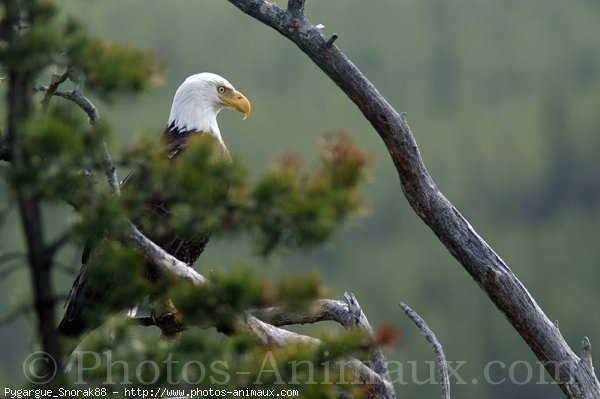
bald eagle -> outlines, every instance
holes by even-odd
[[[217,115],[222,109],[230,108],[241,112],[245,119],[250,115],[251,105],[247,98],[225,79],[218,75],[206,72],[189,76],[176,91],[167,124],[162,135],[166,150],[166,156],[175,162],[178,155],[185,150],[188,139],[193,135],[203,134],[212,136],[220,145],[224,155],[229,158],[229,152],[223,140],[217,121]],[[101,311],[102,301],[111,295],[105,288],[95,287],[89,276],[90,253],[93,245],[87,245],[82,254],[82,266],[74,282],[65,305],[65,313],[58,327],[59,333],[66,336],[78,336],[94,326],[89,326],[90,312]],[[209,239],[209,234],[203,231],[191,237],[181,237],[171,231],[162,232],[142,231],[152,240],[170,254],[191,266],[202,253]],[[168,217],[168,211],[163,203],[154,201],[148,204],[140,217],[149,216]],[[124,190],[137,177],[133,171],[121,184]],[[96,264],[92,267],[102,267]]]

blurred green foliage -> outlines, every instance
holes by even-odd
[[[307,2],[308,17],[315,23],[324,23],[326,34],[339,33],[336,43],[399,111],[405,111],[429,169],[442,191],[510,265],[551,319],[557,319],[568,342],[577,350],[583,334],[600,343],[600,322],[590,311],[600,302],[597,234],[600,223],[600,169],[597,165],[597,150],[600,146],[600,51],[598,47],[600,8],[595,0],[558,1],[446,2],[439,0],[380,1],[375,5],[357,0]],[[242,238],[213,240],[197,266],[206,272],[240,260],[262,264],[261,274],[301,274],[318,269],[333,295],[354,291],[374,325],[387,320],[403,329],[402,346],[388,353],[388,360],[401,362],[396,387],[401,397],[431,397],[440,393],[437,385],[412,383],[410,360],[416,362],[415,374],[423,381],[429,374],[430,349],[416,329],[400,313],[396,305],[401,300],[415,308],[435,331],[451,361],[466,361],[459,373],[465,383],[453,383],[453,396],[465,398],[562,397],[555,385],[540,380],[538,367],[528,382],[524,370],[515,372],[522,384],[509,381],[506,368],[493,377],[508,379],[496,385],[483,380],[483,368],[492,361],[513,362],[523,360],[535,367],[535,359],[510,326],[406,205],[388,154],[368,124],[338,89],[289,42],[224,2],[133,0],[104,2],[61,1],[66,14],[78,16],[90,34],[129,46],[155,49],[169,64],[164,86],[133,101],[119,102],[112,108],[102,106],[103,117],[114,122],[114,149],[125,147],[142,136],[152,143],[164,127],[174,90],[187,75],[209,70],[225,76],[253,102],[253,117],[244,122],[223,113],[219,124],[234,158],[245,163],[252,178],[270,167],[271,160],[290,150],[302,155],[311,153],[320,134],[346,128],[361,147],[367,148],[374,159],[367,196],[370,214],[332,237],[325,248],[295,253],[284,251],[266,260],[253,257],[253,246]],[[0,370],[0,381],[14,381],[30,340],[31,322],[21,320],[0,329],[5,368]],[[22,250],[14,213],[6,216],[0,242],[2,253]],[[28,282],[25,272],[17,271],[0,284],[11,298],[22,293]],[[46,216],[50,226],[62,226],[72,214],[58,205]],[[80,248],[69,248],[61,253],[62,261],[77,269]],[[74,277],[70,274],[56,277],[66,293]],[[119,172],[121,176],[138,162],[124,160]],[[7,209],[6,189],[1,187],[0,209]]]
[[[135,93],[149,88],[160,77],[160,73],[164,68],[164,62],[153,52],[141,50],[132,47],[118,45],[99,39],[93,39],[80,48],[76,49],[77,53],[73,55],[73,65],[84,74],[87,87],[97,91],[106,99],[112,93],[116,91],[123,92],[129,91]]]
[[[13,189],[18,188],[34,192],[37,197],[49,200],[57,200],[81,203],[89,193],[89,185],[84,171],[95,167],[101,154],[102,142],[107,134],[101,129],[92,129],[84,118],[82,111],[70,104],[61,103],[51,107],[45,115],[38,114],[26,121],[20,130],[19,140],[21,147],[31,154],[30,162],[8,169],[7,180]]]
[[[253,191],[254,207],[245,219],[258,225],[262,244],[261,253],[267,253],[278,243],[292,243],[302,246],[321,242],[328,237],[334,228],[350,214],[360,209],[361,202],[355,188],[363,179],[365,166],[367,162],[365,154],[352,143],[348,136],[341,135],[337,137],[329,137],[322,142],[321,165],[320,169],[314,177],[309,177],[298,160],[292,156],[286,156],[262,177],[258,181]]]
[[[151,303],[153,317],[164,303],[169,311],[178,309],[177,318],[187,327],[216,327],[219,332],[234,334],[248,309],[281,304],[302,305],[319,297],[321,281],[315,276],[286,277],[275,292],[268,288],[272,285],[253,270],[243,267],[211,274],[211,283],[198,287],[164,277],[126,241],[126,221],[128,217],[152,238],[171,233],[187,238],[203,234],[223,235],[249,231],[264,256],[279,246],[304,247],[323,243],[341,222],[359,210],[358,189],[363,180],[366,157],[348,136],[328,137],[322,146],[320,171],[312,176],[300,167],[299,161],[279,163],[253,184],[241,164],[222,157],[222,150],[213,138],[193,137],[186,141],[186,151],[172,159],[161,149],[159,140],[152,146],[145,139],[125,152],[124,163],[134,164],[134,170],[122,186],[123,196],[116,196],[96,179],[106,161],[105,146],[110,134],[108,122],[98,122],[96,111],[83,94],[92,93],[107,101],[124,92],[137,93],[149,87],[163,67],[155,53],[89,37],[82,26],[69,17],[62,21],[51,2],[33,1],[26,3],[5,3],[6,14],[11,6],[18,7],[25,25],[15,24],[16,36],[9,35],[1,56],[10,74],[43,81],[47,69],[64,70],[52,74],[48,86],[36,85],[36,91],[41,100],[40,107],[23,106],[20,115],[9,115],[16,122],[14,130],[2,137],[17,155],[3,169],[8,202],[25,194],[45,206],[45,213],[52,213],[52,207],[64,203],[74,206],[74,217],[52,227],[51,234],[62,244],[67,237],[76,245],[84,244],[82,272],[75,281],[80,293],[103,306],[85,314],[91,326],[104,325],[100,330],[92,331],[78,350],[98,356],[108,347],[121,358],[116,361],[126,368],[140,362],[159,362],[162,356],[182,356],[177,345],[158,345],[150,332],[136,342],[125,323],[110,319],[110,311],[121,312],[138,305]],[[237,336],[227,345],[217,344],[207,345],[200,332],[193,341],[186,337],[192,332],[183,332],[185,357],[197,365],[201,360],[227,362],[228,345],[241,349]],[[67,364],[75,369],[67,382],[108,389],[104,365],[99,362],[92,374],[84,379],[81,373],[87,364],[77,364],[78,351],[72,353],[75,342],[66,341]],[[318,353],[314,347],[306,348],[291,344],[277,352],[273,367],[289,359],[311,360]],[[359,335],[360,350],[365,350],[362,334],[352,333],[330,339],[337,358],[352,354]],[[167,382],[159,378],[148,383],[151,374],[142,369],[134,385],[159,387]],[[311,396],[331,397],[339,388],[332,384],[318,385],[311,389]],[[252,345],[243,345],[246,352],[272,356],[257,339]],[[250,356],[247,362],[235,363],[239,370],[254,366],[256,359]],[[246,380],[230,382],[228,388],[243,388],[252,382]],[[133,351],[120,352],[119,344],[139,346]],[[281,376],[265,382],[271,387],[280,384]],[[70,91],[60,91],[65,83],[74,88]],[[7,109],[12,112],[14,102],[8,102]],[[64,26],[62,34],[50,35]],[[61,262],[52,260],[55,270]],[[174,388],[182,384],[169,382]]]
[[[214,140],[200,136],[191,138],[184,152],[173,162],[159,152],[142,162],[140,167],[133,172],[125,185],[123,200],[125,208],[131,210],[132,217],[149,231],[174,231],[187,237],[199,231],[210,231],[216,235],[241,231],[250,232],[261,254],[267,255],[279,245],[294,247],[303,247],[321,243],[331,235],[340,222],[361,210],[362,204],[358,190],[363,181],[364,169],[367,164],[366,155],[345,135],[327,137],[321,144],[321,167],[311,175],[294,156],[288,155],[274,165],[254,182],[249,181],[248,174],[240,164],[221,157],[220,147]],[[144,206],[150,201],[161,204],[170,211],[170,217],[166,218],[159,212],[149,214]],[[138,148],[127,152],[138,156],[148,144],[142,142]]]
[[[115,324],[112,330],[120,332],[111,339],[100,333],[86,339],[86,350],[73,353],[72,362],[84,370],[78,378],[85,379],[90,385],[101,384],[110,391],[121,391],[116,397],[123,397],[123,387],[130,389],[156,389],[165,387],[169,389],[233,390],[238,389],[272,389],[276,392],[286,389],[298,389],[300,398],[337,398],[340,392],[353,392],[357,398],[364,397],[358,385],[353,385],[354,376],[344,368],[348,361],[346,357],[349,353],[359,356],[364,352],[365,344],[363,335],[353,331],[336,336],[331,352],[309,345],[296,345],[268,348],[258,345],[253,336],[238,335],[228,340],[214,334],[186,333],[176,340],[162,340],[155,336],[139,335],[139,328]],[[318,383],[326,380],[327,384]]]

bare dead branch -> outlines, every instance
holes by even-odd
[[[304,315],[299,312],[291,312],[278,308],[272,308],[251,312],[243,313],[235,326],[235,331],[248,333],[256,337],[266,346],[285,346],[291,344],[319,345],[323,344],[319,339],[278,328],[275,324],[284,325],[310,323],[329,320],[336,321],[348,328],[357,327],[366,333],[368,337],[372,339],[372,330],[360,308],[356,299],[352,294],[346,294],[346,301],[324,300],[315,301],[314,308],[316,312]],[[380,349],[373,349],[371,364],[367,365],[352,357],[348,357],[343,364],[353,371],[358,383],[366,385],[370,393],[370,398],[395,399],[395,394],[383,355]],[[134,323],[144,326],[157,326],[168,331],[172,331],[176,328],[180,327],[171,315],[167,314],[166,316],[156,319],[150,316],[132,319]],[[202,328],[213,327],[208,323],[207,325],[194,325]],[[264,317],[267,323],[259,318]],[[183,331],[187,327],[183,326]]]
[[[295,311],[279,307],[274,307],[256,310],[252,312],[253,315],[270,324],[277,326],[312,324],[323,321],[336,321],[345,327],[349,327],[355,325],[348,320],[350,312],[347,302],[336,300],[324,299],[314,301],[311,307],[305,311]]]
[[[352,370],[358,383],[363,384],[367,387],[369,398],[376,399],[394,399],[396,398],[392,383],[386,368],[383,374],[379,365],[375,367],[366,365],[357,359],[348,356],[344,364]],[[321,341],[315,338],[301,335],[282,329],[276,327],[270,324],[266,323],[251,315],[247,314],[246,320],[241,326],[241,330],[248,332],[260,338],[264,345],[273,345],[282,346],[292,343],[298,343],[316,345],[320,345]]]
[[[51,77],[51,82],[47,88],[46,88],[44,96],[41,102],[43,111],[44,110],[45,112],[48,108],[51,99],[58,89],[60,85],[66,81],[69,77],[69,72],[68,70],[61,74],[53,74],[52,79]]]
[[[307,0],[288,0],[288,4],[287,8],[289,12],[302,14],[304,13],[305,1]]]
[[[377,132],[385,144],[396,167],[404,195],[417,214],[424,221],[505,316],[543,364],[565,394],[571,398],[591,398],[600,399],[600,384],[595,374],[581,364],[578,357],[568,345],[558,330],[539,307],[533,298],[507,265],[477,233],[468,222],[438,188],[426,168],[404,114],[398,113],[349,59],[335,46],[327,47],[327,37],[302,14],[290,19],[288,13],[272,3],[262,0],[228,0],[233,5],[250,16],[274,29],[297,45],[352,100]]]
[[[1,280],[7,277],[15,271],[22,267],[25,264],[16,263],[18,264],[13,264],[9,266],[2,268],[4,269],[0,271],[0,280]]]
[[[400,303],[399,305],[404,312],[415,324],[426,338],[432,347],[434,351],[438,368],[438,372],[440,376],[441,394],[442,399],[450,399],[450,385],[448,367],[443,348],[437,339],[434,333],[427,324],[414,310],[404,303]]]
[[[165,273],[171,274],[190,281],[195,284],[206,284],[208,280],[187,264],[179,260],[168,253],[149,239],[142,233],[129,221],[129,237],[132,241],[152,263]]]
[[[94,125],[98,123],[100,116],[98,110],[94,104],[87,97],[82,94],[80,86],[77,86],[74,90],[68,91],[62,91],[54,90],[51,94],[55,96],[60,97],[73,102],[86,113],[88,117],[91,124]],[[52,91],[49,86],[37,85],[35,88],[36,91],[41,92],[48,93]]]
[[[359,328],[372,342],[374,339],[373,330],[366,316],[362,310],[354,294],[350,293],[344,293],[345,301],[327,299],[323,299],[315,301],[310,308],[303,312],[275,307],[255,311],[251,314],[272,325],[278,326],[315,323],[323,321],[333,321],[337,322],[346,328]],[[382,380],[387,382],[391,388],[391,380],[384,355],[380,348],[376,347],[371,352],[370,368],[378,374]]]
[[[326,48],[331,48],[336,40],[337,40],[338,36],[339,35],[335,34],[336,33],[332,34],[326,42],[325,45]]]
[[[259,338],[263,345],[268,346],[284,346],[291,343],[298,344],[305,344],[318,345],[322,342],[319,339],[291,332],[266,323],[247,313],[245,317],[238,326],[238,331],[247,332]]]
[[[117,174],[116,169],[109,151],[106,141],[103,141],[103,153],[102,161],[103,169],[109,185],[112,191],[116,196],[120,196],[120,185]]]
[[[47,245],[47,250],[49,254],[53,257],[56,253],[58,251],[67,243],[70,238],[69,234],[65,233],[64,233],[59,236],[60,237],[55,238],[52,242]]]
[[[591,343],[590,342],[588,338],[589,337],[584,337],[582,344],[581,362],[582,361],[593,373],[592,351]]]
[[[185,263],[172,256],[142,234],[134,225],[129,223],[130,236],[133,241],[152,263],[164,272],[186,279],[197,285],[209,283],[207,279]],[[287,344],[296,343],[318,345],[321,341],[315,338],[291,332],[265,322],[246,312],[237,325],[237,331],[250,333],[255,336],[265,345],[283,346]],[[371,398],[394,399],[395,395],[383,354],[380,349],[373,349],[373,366],[370,367],[355,359],[347,360],[361,383],[368,384],[372,394]],[[344,307],[337,301],[324,301],[332,316],[331,320],[335,320],[346,326],[358,325],[372,337],[372,330],[353,295],[347,294],[347,312],[336,312],[332,309]],[[167,320],[154,320],[150,318],[143,318],[137,321],[143,325],[151,326],[170,322]]]
[[[209,283],[207,279],[186,264],[173,257],[146,237],[134,226],[130,223],[131,238],[147,257],[154,264],[162,271],[188,280],[197,285]],[[268,346],[273,345],[280,346],[295,343],[318,345],[321,341],[315,338],[291,332],[267,323],[246,312],[236,327],[238,332],[247,332],[257,337],[263,344]],[[370,397],[374,399],[394,399],[395,395],[382,352],[376,348],[372,368],[355,359],[348,359],[348,366],[352,368],[356,376],[361,383],[368,384],[372,394]],[[347,307],[354,306],[354,310],[346,312],[350,316],[342,317],[337,317],[349,326],[353,323],[349,321],[354,319],[357,326],[360,322],[364,326],[365,317],[361,309],[359,316],[356,307],[357,302],[353,296],[347,296],[352,298],[353,304]],[[150,318],[141,318],[136,320],[139,324],[148,326],[157,325],[157,321]],[[336,300],[328,302],[330,310],[340,305]],[[329,320],[337,320],[335,317]]]
[[[351,322],[373,341],[374,341],[373,330],[367,318],[355,297],[354,294],[348,293],[344,294],[349,310],[348,314],[344,319],[339,322],[347,327],[352,325]],[[385,381],[391,385],[391,379],[383,351],[379,346],[375,346],[371,351],[371,368]]]
[[[289,313],[291,317],[286,317],[286,312],[278,308],[271,308],[261,311],[257,311],[252,314],[245,312],[234,326],[236,332],[245,332],[257,337],[264,346],[276,346],[281,347],[292,344],[319,345],[323,344],[319,339],[281,329],[270,323],[279,320],[283,325],[298,324],[304,321],[311,322],[330,320],[338,321],[343,320],[355,320],[355,322],[348,322],[347,327],[353,326],[360,318],[356,318],[356,310],[352,309],[353,305],[341,301],[327,300],[316,301],[316,307],[329,310],[320,311],[316,316],[304,316],[299,313]],[[381,358],[375,358],[372,365],[367,365],[352,357],[348,357],[345,361],[345,366],[352,370],[358,383],[366,385],[370,393],[370,398],[395,399],[395,393],[381,351],[376,349]],[[184,331],[187,327],[179,324],[172,315],[168,314],[156,319],[152,316],[138,317],[131,320],[136,324],[143,326],[157,326],[164,331]],[[193,325],[200,328],[214,327],[210,323],[205,325]],[[269,322],[262,321],[254,315],[259,315],[267,318]],[[383,373],[379,361],[383,362],[385,368]],[[370,326],[367,326],[371,334]]]

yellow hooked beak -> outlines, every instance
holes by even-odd
[[[236,110],[240,112],[244,115],[243,119],[245,120],[251,113],[251,105],[249,101],[241,92],[235,91],[231,97],[227,96],[222,97],[222,99],[227,105]]]

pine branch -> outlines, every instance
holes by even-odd
[[[178,260],[145,236],[134,224],[127,220],[128,228],[127,237],[161,272],[188,280],[197,285],[209,283],[207,279],[187,264]],[[296,343],[318,345],[322,342],[315,338],[291,332],[265,322],[245,311],[236,324],[236,332],[245,332],[254,335],[266,346],[276,345],[281,346]],[[347,363],[352,370],[360,383],[367,384],[371,393],[370,398],[389,399],[396,398],[382,352],[378,348],[373,350],[373,365],[372,369],[355,358],[350,358]],[[90,122],[94,127],[99,121],[99,113],[93,102],[83,95],[80,83],[74,90],[66,92],[59,91],[58,87],[72,75],[68,69],[63,75],[54,76],[49,86],[36,85],[36,90],[45,94],[42,106],[47,107],[51,97],[56,96],[73,102],[87,114]],[[333,301],[329,304],[336,305],[332,309],[346,309],[342,312],[333,312],[330,320],[336,320],[347,328],[357,326],[372,340],[373,331],[354,296],[346,293],[346,303],[340,307],[341,302],[337,303]],[[102,167],[113,195],[120,196],[120,187],[116,170],[105,141],[103,147]],[[152,317],[146,317],[134,319],[136,323],[146,326],[157,326],[166,331],[175,331],[182,327],[168,314],[157,320]],[[302,13],[304,6],[304,0],[290,0],[290,11]],[[61,237],[51,246],[52,252],[62,245],[63,241]]]
[[[321,341],[316,338],[288,331],[278,327],[285,325],[313,323],[321,321],[335,321],[347,328],[357,327],[373,342],[373,331],[353,294],[345,293],[346,302],[327,299],[315,301],[311,310],[307,313],[286,311],[280,308],[270,308],[248,312],[244,312],[234,325],[236,333],[243,332],[256,336],[264,346],[277,346],[281,347],[292,344],[322,345]],[[355,358],[349,356],[345,362],[357,379],[357,383],[366,385],[371,399],[395,399],[395,393],[382,351],[378,348],[374,348],[371,353],[371,364],[367,365]],[[167,331],[174,331],[181,327],[172,315],[168,314],[158,319],[151,317],[138,317],[133,320],[136,324],[144,326],[157,326]],[[198,327],[210,327],[210,325],[194,325]]]
[[[129,229],[129,238],[159,270],[164,273],[188,280],[197,285],[208,284],[208,280],[189,265],[178,260],[145,236],[134,224],[128,221]],[[319,345],[321,340],[285,330],[264,322],[245,311],[236,325],[236,332],[245,332],[254,335],[266,346],[276,345],[281,346],[296,343]],[[395,394],[383,355],[379,349],[374,349],[373,354],[375,368],[370,368],[358,360],[352,358],[347,362],[353,370],[359,382],[368,385],[373,399],[395,399]],[[353,295],[346,294],[348,309],[345,317],[340,317],[340,321],[344,326],[359,325],[361,329],[372,337],[372,330],[358,303]],[[175,331],[181,327],[164,325],[175,322],[169,318],[159,320],[143,318],[136,321],[140,324],[149,326],[156,325],[169,331]],[[117,180],[115,167],[105,146],[104,171],[112,187]],[[119,191],[114,191],[113,194],[119,195]]]

